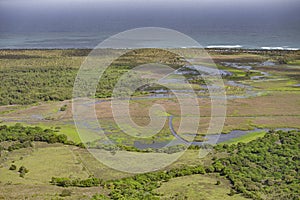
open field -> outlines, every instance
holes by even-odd
[[[35,143],[34,148],[23,149],[14,151],[6,155],[1,157],[1,166],[0,170],[1,178],[1,190],[0,199],[48,199],[59,198],[63,188],[59,188],[55,186],[50,185],[49,182],[53,176],[64,176],[78,178],[88,178],[91,173],[88,168],[84,167],[88,164],[82,162],[77,150],[70,146],[67,146],[56,144],[51,145],[42,143]],[[104,189],[95,187],[93,188],[68,188],[72,193],[72,197],[67,197],[67,199],[90,199],[92,195]],[[25,166],[29,171],[24,178],[20,177],[18,172],[9,170],[9,168],[12,164],[16,165],[18,169],[21,166]]]
[[[220,177],[219,178],[212,175],[192,175],[188,176],[175,178],[166,183],[163,183],[161,187],[155,191],[162,195],[161,199],[180,199],[203,200],[213,200],[218,199],[231,200],[241,200],[248,199],[241,196],[242,195],[229,196],[230,190],[230,183],[226,180]],[[217,181],[221,181],[219,185],[216,185]]]
[[[14,151],[7,161],[1,170],[1,179],[4,184],[10,182],[13,184],[23,183],[24,184],[34,184],[38,183],[47,184],[52,176],[62,176],[68,174],[68,176],[75,176],[79,178],[87,178],[89,174],[85,171],[83,171],[83,167],[81,163],[77,161],[74,155],[72,155],[72,150],[69,149],[69,147],[65,147],[61,145],[50,145],[36,144],[34,148],[30,151]],[[25,166],[29,169],[29,173],[23,178],[19,177],[18,173],[14,173],[8,169],[13,162],[17,166]]]

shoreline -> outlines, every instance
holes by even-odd
[[[188,48],[169,48],[149,47],[149,49],[153,48],[153,49],[157,48],[158,49],[202,49],[209,52],[216,52],[241,53],[255,53],[274,52],[299,52],[300,50],[300,49],[265,49],[239,48],[192,48],[194,47]],[[95,50],[92,48],[0,48],[0,51],[42,51],[61,50],[76,50],[81,51],[79,50],[86,51],[90,51]],[[131,48],[100,48],[98,49],[105,50],[130,50]],[[139,49],[147,49],[148,47],[144,48],[136,48]]]

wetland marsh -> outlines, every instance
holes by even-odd
[[[179,182],[184,182],[184,187],[191,187],[187,197],[193,200],[199,188],[193,186],[192,181],[198,181],[200,185],[209,186],[202,193],[206,195],[217,189],[219,195],[232,194],[237,200],[245,197],[256,198],[258,193],[263,200],[268,191],[261,191],[243,179],[246,190],[237,187],[228,171],[224,172],[227,176],[218,175],[218,170],[211,172],[209,168],[212,163],[216,169],[216,160],[235,153],[229,148],[239,148],[247,150],[247,144],[255,146],[255,141],[266,140],[273,131],[296,132],[300,129],[300,114],[299,110],[300,100],[300,64],[300,51],[230,50],[211,49],[207,51],[218,68],[223,79],[227,103],[226,119],[222,131],[207,135],[211,114],[211,102],[209,88],[216,92],[218,88],[211,82],[204,82],[203,76],[214,76],[214,71],[209,71],[209,67],[200,62],[193,68],[184,60],[169,52],[144,49],[133,53],[139,59],[131,60],[133,54],[126,54],[117,60],[106,70],[104,79],[99,82],[92,104],[82,105],[88,108],[95,106],[96,115],[101,128],[93,122],[82,122],[82,127],[86,128],[85,138],[78,134],[73,120],[72,105],[72,89],[77,72],[82,62],[88,54],[89,50],[71,49],[67,50],[0,50],[0,75],[1,79],[0,98],[0,126],[14,127],[17,122],[26,127],[38,126],[44,129],[51,129],[56,135],[64,134],[71,143],[49,144],[33,140],[31,147],[8,151],[6,146],[17,145],[18,141],[1,141],[0,179],[1,191],[0,198],[6,199],[26,197],[32,199],[59,198],[63,188],[50,184],[51,177],[67,177],[71,180],[88,180],[91,176],[105,181],[94,187],[82,187],[70,186],[71,195],[63,198],[95,199],[99,196],[117,199],[118,189],[122,184],[117,181],[139,181],[134,175],[114,170],[98,162],[80,143],[84,143],[85,147],[94,148],[101,143],[107,148],[105,140],[96,133],[101,130],[122,151],[137,151],[143,153],[151,153],[177,138],[178,149],[172,148],[163,149],[161,154],[171,154],[181,150],[186,141],[191,145],[178,161],[166,168],[172,180],[160,179],[165,183],[156,182],[151,179],[151,189],[140,189],[158,198],[174,198],[180,194],[167,194],[178,187]],[[147,84],[135,92],[130,100],[130,114],[134,122],[140,125],[147,125],[150,121],[148,110],[155,104],[162,105],[166,111],[155,113],[156,118],[167,121],[159,133],[149,138],[136,138],[126,134],[115,122],[111,105],[112,90],[119,77],[134,67],[148,62],[155,63],[166,63],[174,68],[174,72],[168,76],[167,82],[176,90],[169,90],[163,86]],[[181,114],[179,102],[175,97],[174,92],[188,95],[192,93],[196,94],[200,110],[199,129],[195,132],[178,132],[181,118],[194,117]],[[213,137],[218,137],[215,153],[204,158],[198,158],[198,150],[203,143],[208,143]],[[14,164],[18,167],[25,166],[30,170],[22,179],[17,172],[8,169]],[[192,168],[190,173],[183,172],[186,166],[194,166],[202,164],[207,176]],[[173,179],[172,170],[176,170],[183,174]],[[101,53],[112,53],[123,50],[108,49]],[[189,49],[189,59],[192,59],[195,49]],[[184,75],[185,80],[179,79],[180,75]],[[12,192],[16,189],[24,194]],[[42,164],[47,162],[52,164],[47,166]],[[147,78],[151,79],[151,74],[147,74]],[[187,89],[187,85],[191,85],[192,89]],[[214,185],[218,180],[221,185]],[[227,180],[229,175],[231,183]],[[290,177],[295,185],[295,180]],[[239,143],[244,145],[238,147]]]

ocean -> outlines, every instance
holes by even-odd
[[[201,4],[202,1],[192,1],[187,5],[183,2],[176,5],[165,3],[161,3],[153,5],[145,1],[132,3],[124,1],[123,4],[114,2],[110,4],[101,2],[95,3],[82,3],[83,1],[74,2],[73,4],[53,3],[29,4],[18,1],[5,1],[0,4],[0,49],[44,49],[93,48],[106,39],[120,32],[135,28],[148,27],[159,27],[172,29],[183,33],[191,37],[204,47],[211,48],[234,48],[257,49],[277,49],[298,50],[300,46],[300,2],[295,0],[284,0],[271,3],[258,2],[251,4],[235,3],[218,5],[214,3]],[[152,42],[150,39],[145,46]],[[164,46],[164,41],[159,42]]]
[[[283,30],[275,30],[271,28],[266,28],[262,30],[256,29],[253,30],[249,29],[234,29],[230,30],[217,28],[216,30],[205,30],[181,31],[195,40],[204,47],[209,48],[232,48],[255,49],[268,49],[291,50],[298,50],[300,47],[300,35],[299,31],[285,29]],[[99,43],[113,35],[119,33],[115,31],[107,32],[109,31],[101,31],[97,32],[39,32],[11,33],[5,32],[0,33],[0,49],[57,49],[80,48],[93,48],[99,44]],[[163,41],[161,41],[161,45],[163,46]],[[148,47],[146,43],[144,47]],[[152,42],[149,40],[148,44]]]

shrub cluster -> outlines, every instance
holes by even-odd
[[[279,132],[271,132],[265,135],[264,137],[248,143],[240,143],[236,145],[221,145],[216,148],[220,150],[229,152],[230,156],[215,161],[213,165],[216,171],[225,176],[232,182],[235,191],[243,194],[248,197],[256,199],[300,199],[300,158],[299,154],[300,132],[295,131],[287,132],[277,131]]]
[[[95,178],[94,177],[82,180],[80,179],[62,178],[56,177],[52,177],[51,181],[50,182],[51,184],[63,187],[71,187],[69,186],[78,187],[88,187],[99,186],[103,181],[101,179]]]
[[[43,129],[40,127],[34,126],[36,127],[24,126],[20,124],[18,122],[16,125],[10,126],[4,125],[0,126],[0,143],[6,141],[12,141],[13,143],[9,146],[6,148],[0,145],[0,151],[5,150],[12,151],[17,149],[31,147],[33,141],[37,141],[51,143],[59,143],[71,145],[75,145],[84,148],[84,146],[82,143],[76,144],[73,142],[68,140],[67,136],[63,134],[57,134],[57,131],[50,129]]]

